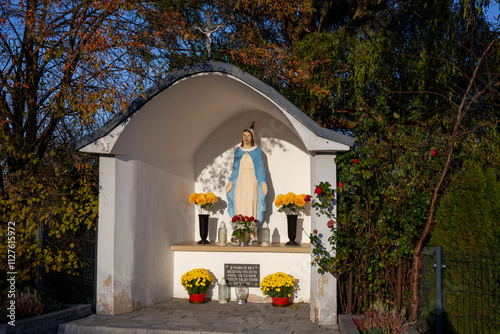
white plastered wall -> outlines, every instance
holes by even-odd
[[[195,268],[205,268],[212,274],[215,279],[215,283],[213,287],[208,290],[208,298],[214,300],[218,300],[218,287],[216,286],[224,276],[224,265],[229,263],[248,264],[259,264],[260,276],[261,281],[266,276],[278,272],[285,272],[293,276],[296,280],[296,287],[293,298],[293,303],[309,302],[310,294],[310,265],[311,261],[309,253],[284,253],[262,252],[206,252],[199,252],[175,252],[174,289],[174,297],[183,298],[187,298],[188,294],[180,283],[183,274]],[[259,287],[249,287],[248,302],[259,302],[270,303],[270,297],[264,297]],[[236,301],[235,290],[230,287],[230,299]]]
[[[143,156],[126,155],[113,158],[101,157],[101,183],[98,252],[97,303],[97,313],[118,314],[132,311],[167,299],[173,295],[173,253],[168,247],[173,243],[191,240],[195,227],[190,223],[194,218],[194,212],[184,210],[185,199],[194,188],[192,163],[180,163],[169,161],[166,157],[154,159]]]
[[[337,280],[329,273],[319,274],[317,264],[311,267],[310,291],[311,289],[310,308],[310,320],[317,324],[337,324]],[[329,182],[332,186],[332,188],[336,188],[337,176],[337,171],[334,154],[326,154],[316,153],[311,156],[311,181],[314,185],[320,182]],[[331,232],[327,225],[328,219],[327,215],[313,215],[311,221],[312,227],[320,236],[322,242],[327,245]],[[335,217],[336,215],[336,205],[333,211]]]

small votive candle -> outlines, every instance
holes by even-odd
[[[218,245],[221,246],[226,246],[227,240],[227,229],[224,222],[222,222],[218,230]]]

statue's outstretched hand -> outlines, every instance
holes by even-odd
[[[262,184],[262,190],[265,196],[266,194],[267,196],[268,190],[267,185],[264,181]]]
[[[226,186],[226,194],[229,193],[229,192],[232,188],[232,182],[228,182],[228,184]]]

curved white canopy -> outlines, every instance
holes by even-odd
[[[131,103],[123,112],[118,114],[96,132],[85,137],[76,144],[76,149],[82,152],[103,155],[116,155],[133,153],[152,154],[159,151],[174,153],[176,160],[191,159],[204,140],[223,123],[243,113],[256,112],[264,112],[272,116],[287,126],[303,143],[309,152],[329,152],[348,151],[355,142],[354,138],[320,127],[306,115],[271,87],[236,67],[227,63],[210,62],[187,67],[172,73]]]

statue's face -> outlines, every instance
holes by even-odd
[[[244,146],[251,146],[252,138],[252,134],[248,131],[244,131],[242,135],[242,139],[244,144]]]

